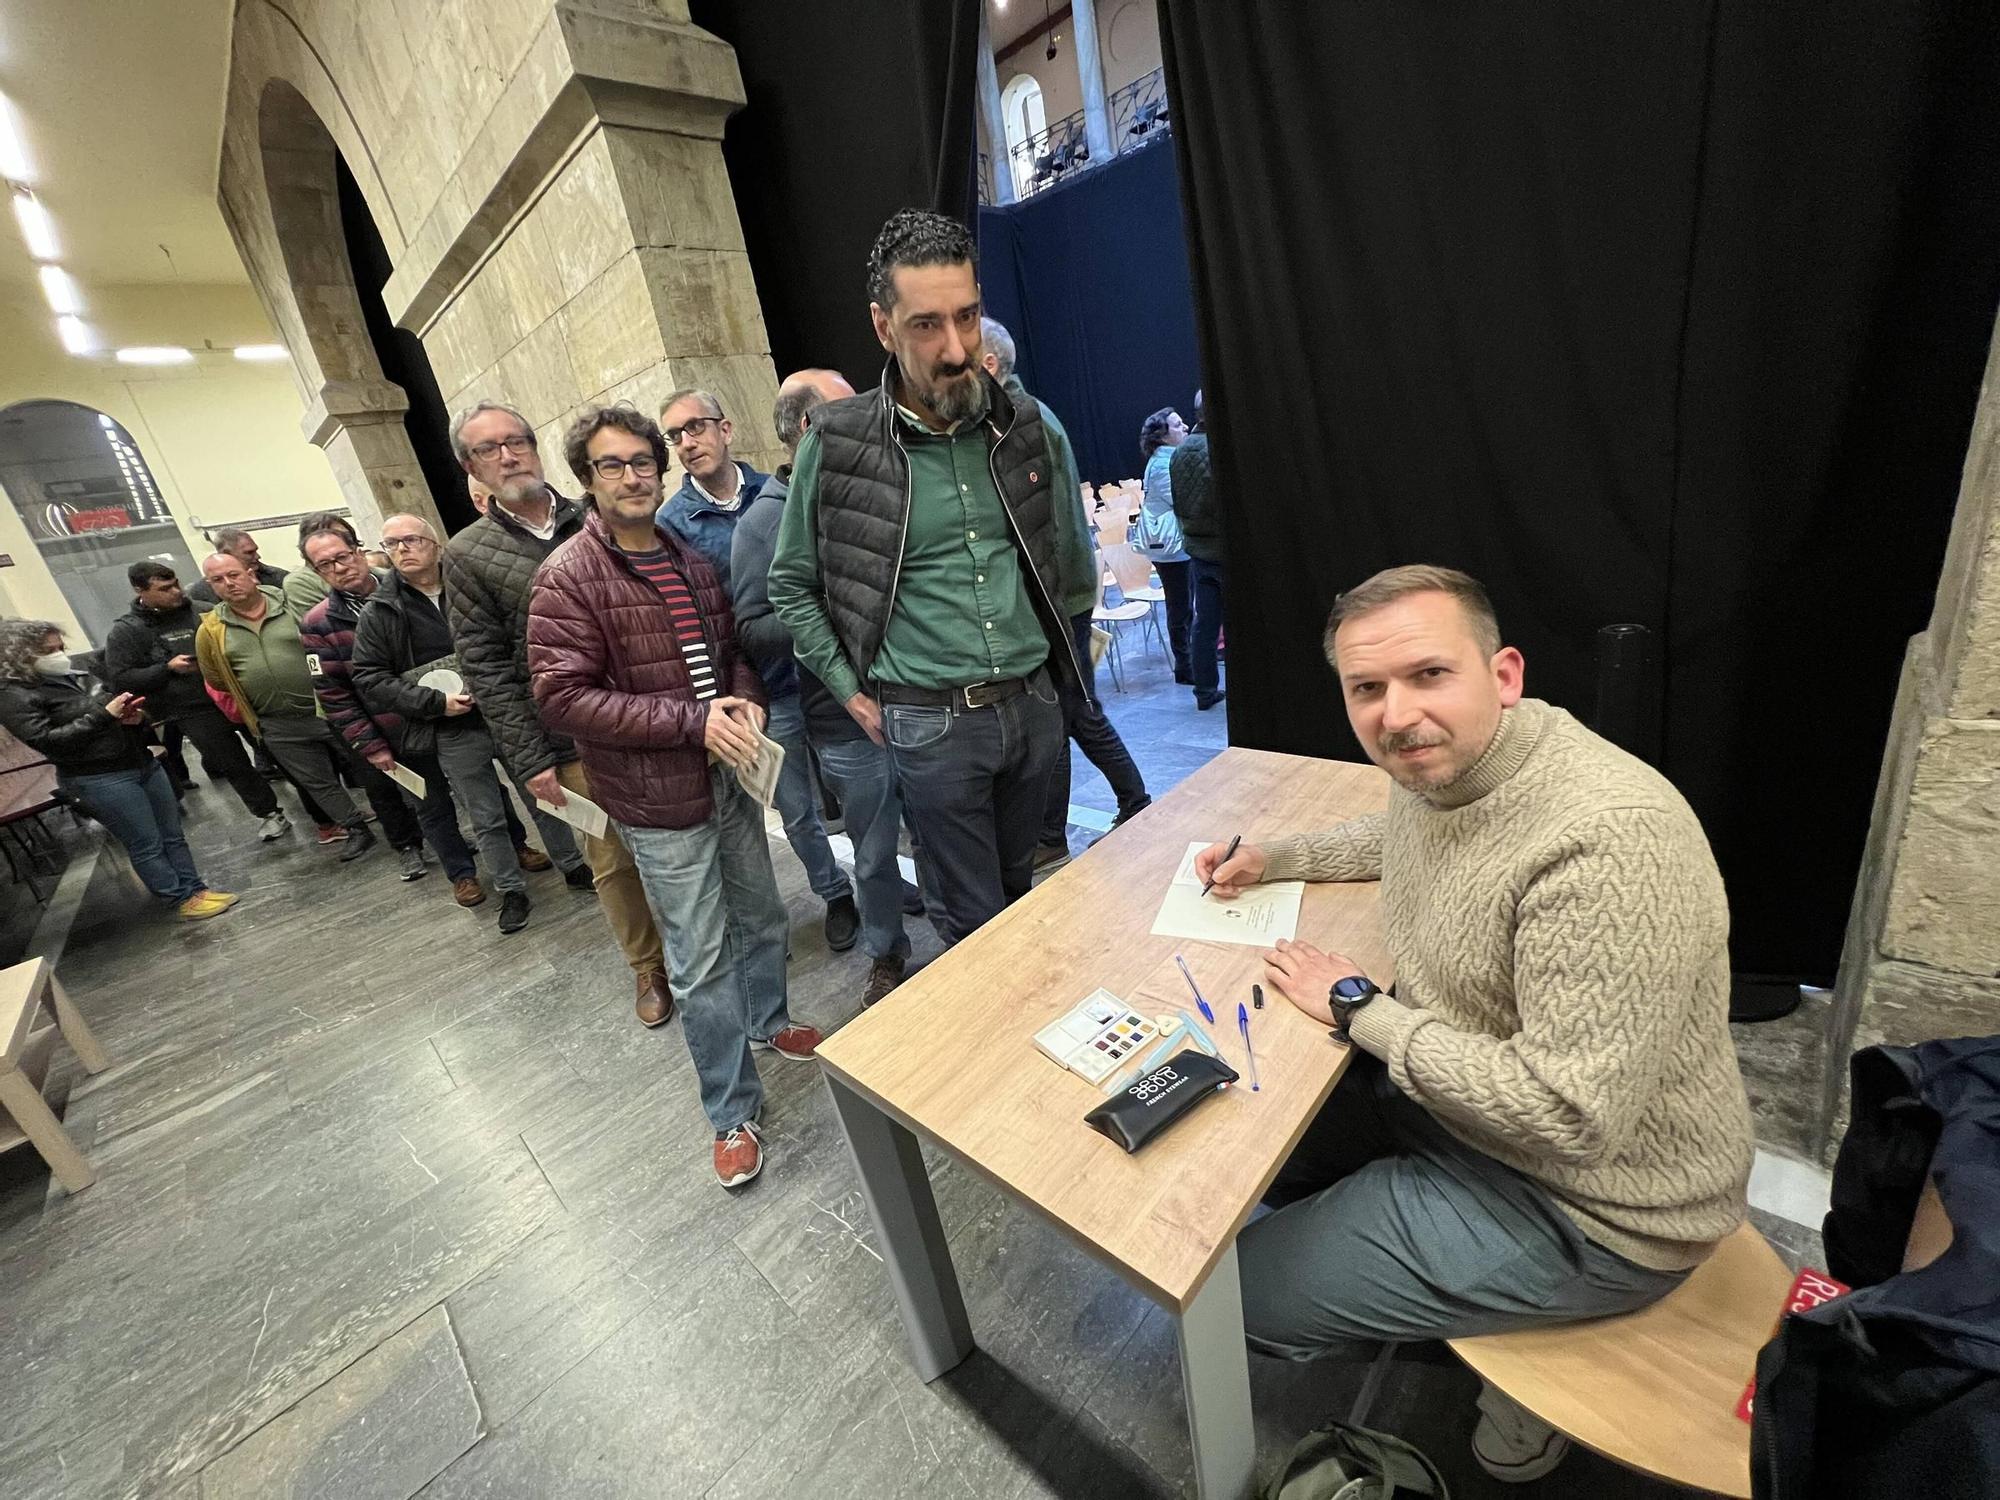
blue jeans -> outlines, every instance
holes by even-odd
[[[827,903],[854,894],[831,850],[813,794],[805,719],[800,696],[794,692],[775,699],[770,704],[766,733],[783,747],[785,754],[775,798],[788,842],[806,871],[812,891]]]
[[[697,1072],[704,1111],[718,1136],[756,1117],[764,1094],[750,1050],[751,1040],[766,1040],[789,1025],[786,1001],[787,911],[777,892],[760,806],[742,790],[733,772],[719,764],[710,770],[714,809],[707,821],[684,830],[615,825],[632,856],[664,943],[672,991],[680,1007],[686,1041]]]
[[[903,926],[901,874],[897,856],[902,810],[893,768],[886,750],[863,736],[817,744],[820,769],[840,801],[854,850],[855,887],[861,922],[861,947],[872,958],[907,957],[911,947]]]
[[[60,776],[61,788],[112,834],[125,849],[136,872],[154,895],[179,904],[206,888],[186,844],[172,784],[158,762],[150,758],[146,767],[127,770]]]
[[[476,721],[463,729],[446,723],[439,725],[434,753],[424,760],[433,770],[416,767],[427,779],[427,790],[435,797],[439,786],[449,783],[443,806],[450,810],[454,801],[462,802],[473,826],[474,836],[494,886],[503,893],[526,890],[516,851],[526,844],[526,832],[498,777],[497,748],[484,724]],[[533,796],[522,787],[523,801],[532,809],[548,855],[565,873],[585,863],[567,824],[534,809]],[[455,810],[449,812],[454,835],[457,831]],[[430,837],[434,848],[438,847],[437,837]]]
[[[1067,744],[1058,693],[1046,669],[1037,669],[1024,692],[982,708],[883,703],[883,726],[907,816],[924,853],[923,889],[930,918],[947,946],[960,941],[1031,888],[1035,849],[1051,776]]]

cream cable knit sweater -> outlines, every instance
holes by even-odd
[[[1725,892],[1701,828],[1680,794],[1658,773],[1545,702],[1526,700],[1505,712],[1489,750],[1456,783],[1426,797],[1396,786],[1386,812],[1268,846],[1267,880],[1379,880],[1387,935],[1397,966],[1397,997],[1380,996],[1356,1016],[1353,1040],[1386,1063],[1396,1084],[1464,1142],[1543,1184],[1590,1239],[1650,1268],[1676,1269],[1696,1264],[1742,1220],[1753,1145],[1747,1103],[1727,1025],[1729,973]]]

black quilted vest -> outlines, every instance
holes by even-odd
[[[877,390],[822,405],[811,414],[822,452],[816,505],[818,557],[828,616],[857,676],[867,684],[892,613],[905,542],[910,501],[910,468],[892,392],[895,365],[892,359]],[[1030,601],[1051,645],[1050,665],[1057,678],[1075,687],[1082,681],[1068,626],[1057,604],[1056,531],[1044,428],[1036,405],[1015,406],[992,378],[983,374],[989,403],[982,422],[989,441],[989,462],[1016,547],[1023,554]]]

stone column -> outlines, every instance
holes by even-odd
[[[1110,161],[1115,153],[1096,19],[1094,0],[1074,0],[1072,7],[1073,42],[1081,88],[1087,144],[1092,164],[1101,165]]]
[[[1859,1047],[2000,1032],[2000,751],[2000,338],[1995,339],[1987,367],[1932,618],[1907,651],[1837,984],[1826,1074],[1822,1081],[1822,1152],[1829,1161],[1846,1128],[1848,1059]]]
[[[1012,204],[1016,197],[1012,167],[986,5],[981,6],[977,63],[977,83],[979,107],[988,142],[989,189],[995,205]]]

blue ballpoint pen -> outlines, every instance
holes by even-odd
[[[1238,1010],[1239,1028],[1245,1044],[1246,1054],[1252,1082],[1252,1091],[1259,1091],[1258,1071],[1251,1042],[1248,1011],[1244,1004],[1239,1002]]]
[[[1176,961],[1188,983],[1201,1013],[1210,1024],[1216,1023],[1214,1013],[1200,991],[1182,956],[1177,954]]]

